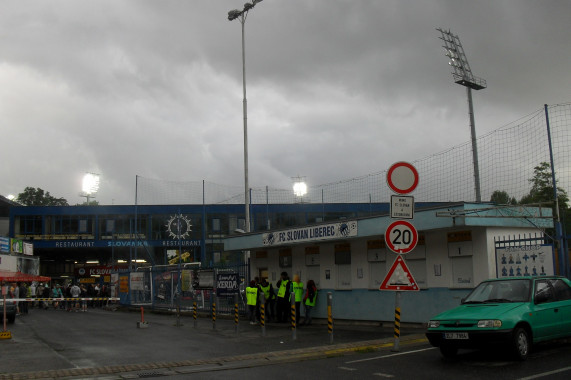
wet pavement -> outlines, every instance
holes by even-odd
[[[312,326],[302,326],[292,331],[290,324],[268,323],[263,330],[260,325],[251,325],[242,318],[237,326],[229,316],[219,316],[214,323],[208,316],[200,316],[195,322],[191,316],[185,315],[178,317],[168,314],[145,313],[142,325],[140,311],[89,309],[86,313],[32,309],[29,315],[19,316],[14,324],[8,326],[13,338],[9,340],[0,340],[0,379],[83,378],[98,378],[117,379],[177,375],[230,368],[244,368],[255,365],[321,358],[352,352],[391,349],[394,344],[394,333],[392,324],[362,323],[335,321],[331,335],[325,320],[316,320]],[[424,327],[416,325],[402,325],[399,344],[425,343]]]

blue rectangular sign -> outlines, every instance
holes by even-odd
[[[10,238],[4,237],[0,237],[0,251],[3,252],[9,253],[10,251]]]

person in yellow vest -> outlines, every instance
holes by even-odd
[[[281,273],[281,277],[276,285],[278,289],[277,298],[277,322],[284,323],[288,321],[290,307],[291,285],[288,274],[285,271]]]
[[[295,296],[296,316],[296,326],[299,322],[300,312],[301,306],[301,302],[303,298],[304,290],[304,285],[302,281],[301,283],[300,276],[296,274],[294,277],[292,284],[292,290]]]
[[[270,321],[275,319],[275,300],[276,296],[272,284],[268,282],[266,278],[263,278],[261,284],[258,286],[263,293],[265,298],[265,309],[266,321]]]
[[[312,318],[311,316],[311,312],[316,303],[317,294],[317,290],[315,284],[313,280],[309,280],[307,283],[307,286],[304,298],[305,314],[304,320],[300,325],[311,325]]]
[[[253,325],[256,323],[256,308],[258,301],[258,286],[257,288],[256,283],[253,279],[249,285],[246,289],[246,298],[250,316],[250,324]]]

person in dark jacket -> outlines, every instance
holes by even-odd
[[[306,292],[303,301],[305,308],[305,316],[304,320],[300,325],[311,325],[312,318],[311,316],[311,312],[316,302],[317,295],[317,291],[316,286],[313,280],[308,280],[307,285]]]

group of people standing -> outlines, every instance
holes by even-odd
[[[312,320],[311,313],[316,303],[317,295],[317,289],[313,280],[309,280],[305,286],[301,280],[299,275],[295,274],[292,282],[286,272],[282,272],[280,278],[276,284],[277,292],[272,285],[264,277],[260,282],[258,278],[251,280],[249,286],[245,290],[250,320],[250,324],[255,324],[260,318],[260,303],[263,295],[267,321],[272,322],[285,323],[291,320],[290,312],[291,308],[291,296],[295,297],[296,326],[311,325]],[[299,323],[301,307],[302,302],[305,309],[305,317],[301,324]]]
[[[9,287],[8,298],[25,298],[32,299],[32,301],[20,301],[17,305],[17,314],[28,314],[29,308],[38,308],[46,310],[50,308],[57,309],[81,311],[87,311],[88,302],[84,301],[80,302],[66,301],[50,301],[46,299],[68,298],[97,297],[108,297],[108,287],[104,285],[100,287],[98,284],[90,284],[86,286],[83,284],[74,284],[66,283],[63,285],[55,284],[50,288],[49,284],[41,282],[40,283],[34,282],[28,284],[24,282],[14,283]],[[102,305],[103,303],[99,301],[89,301],[89,306],[93,307]]]

